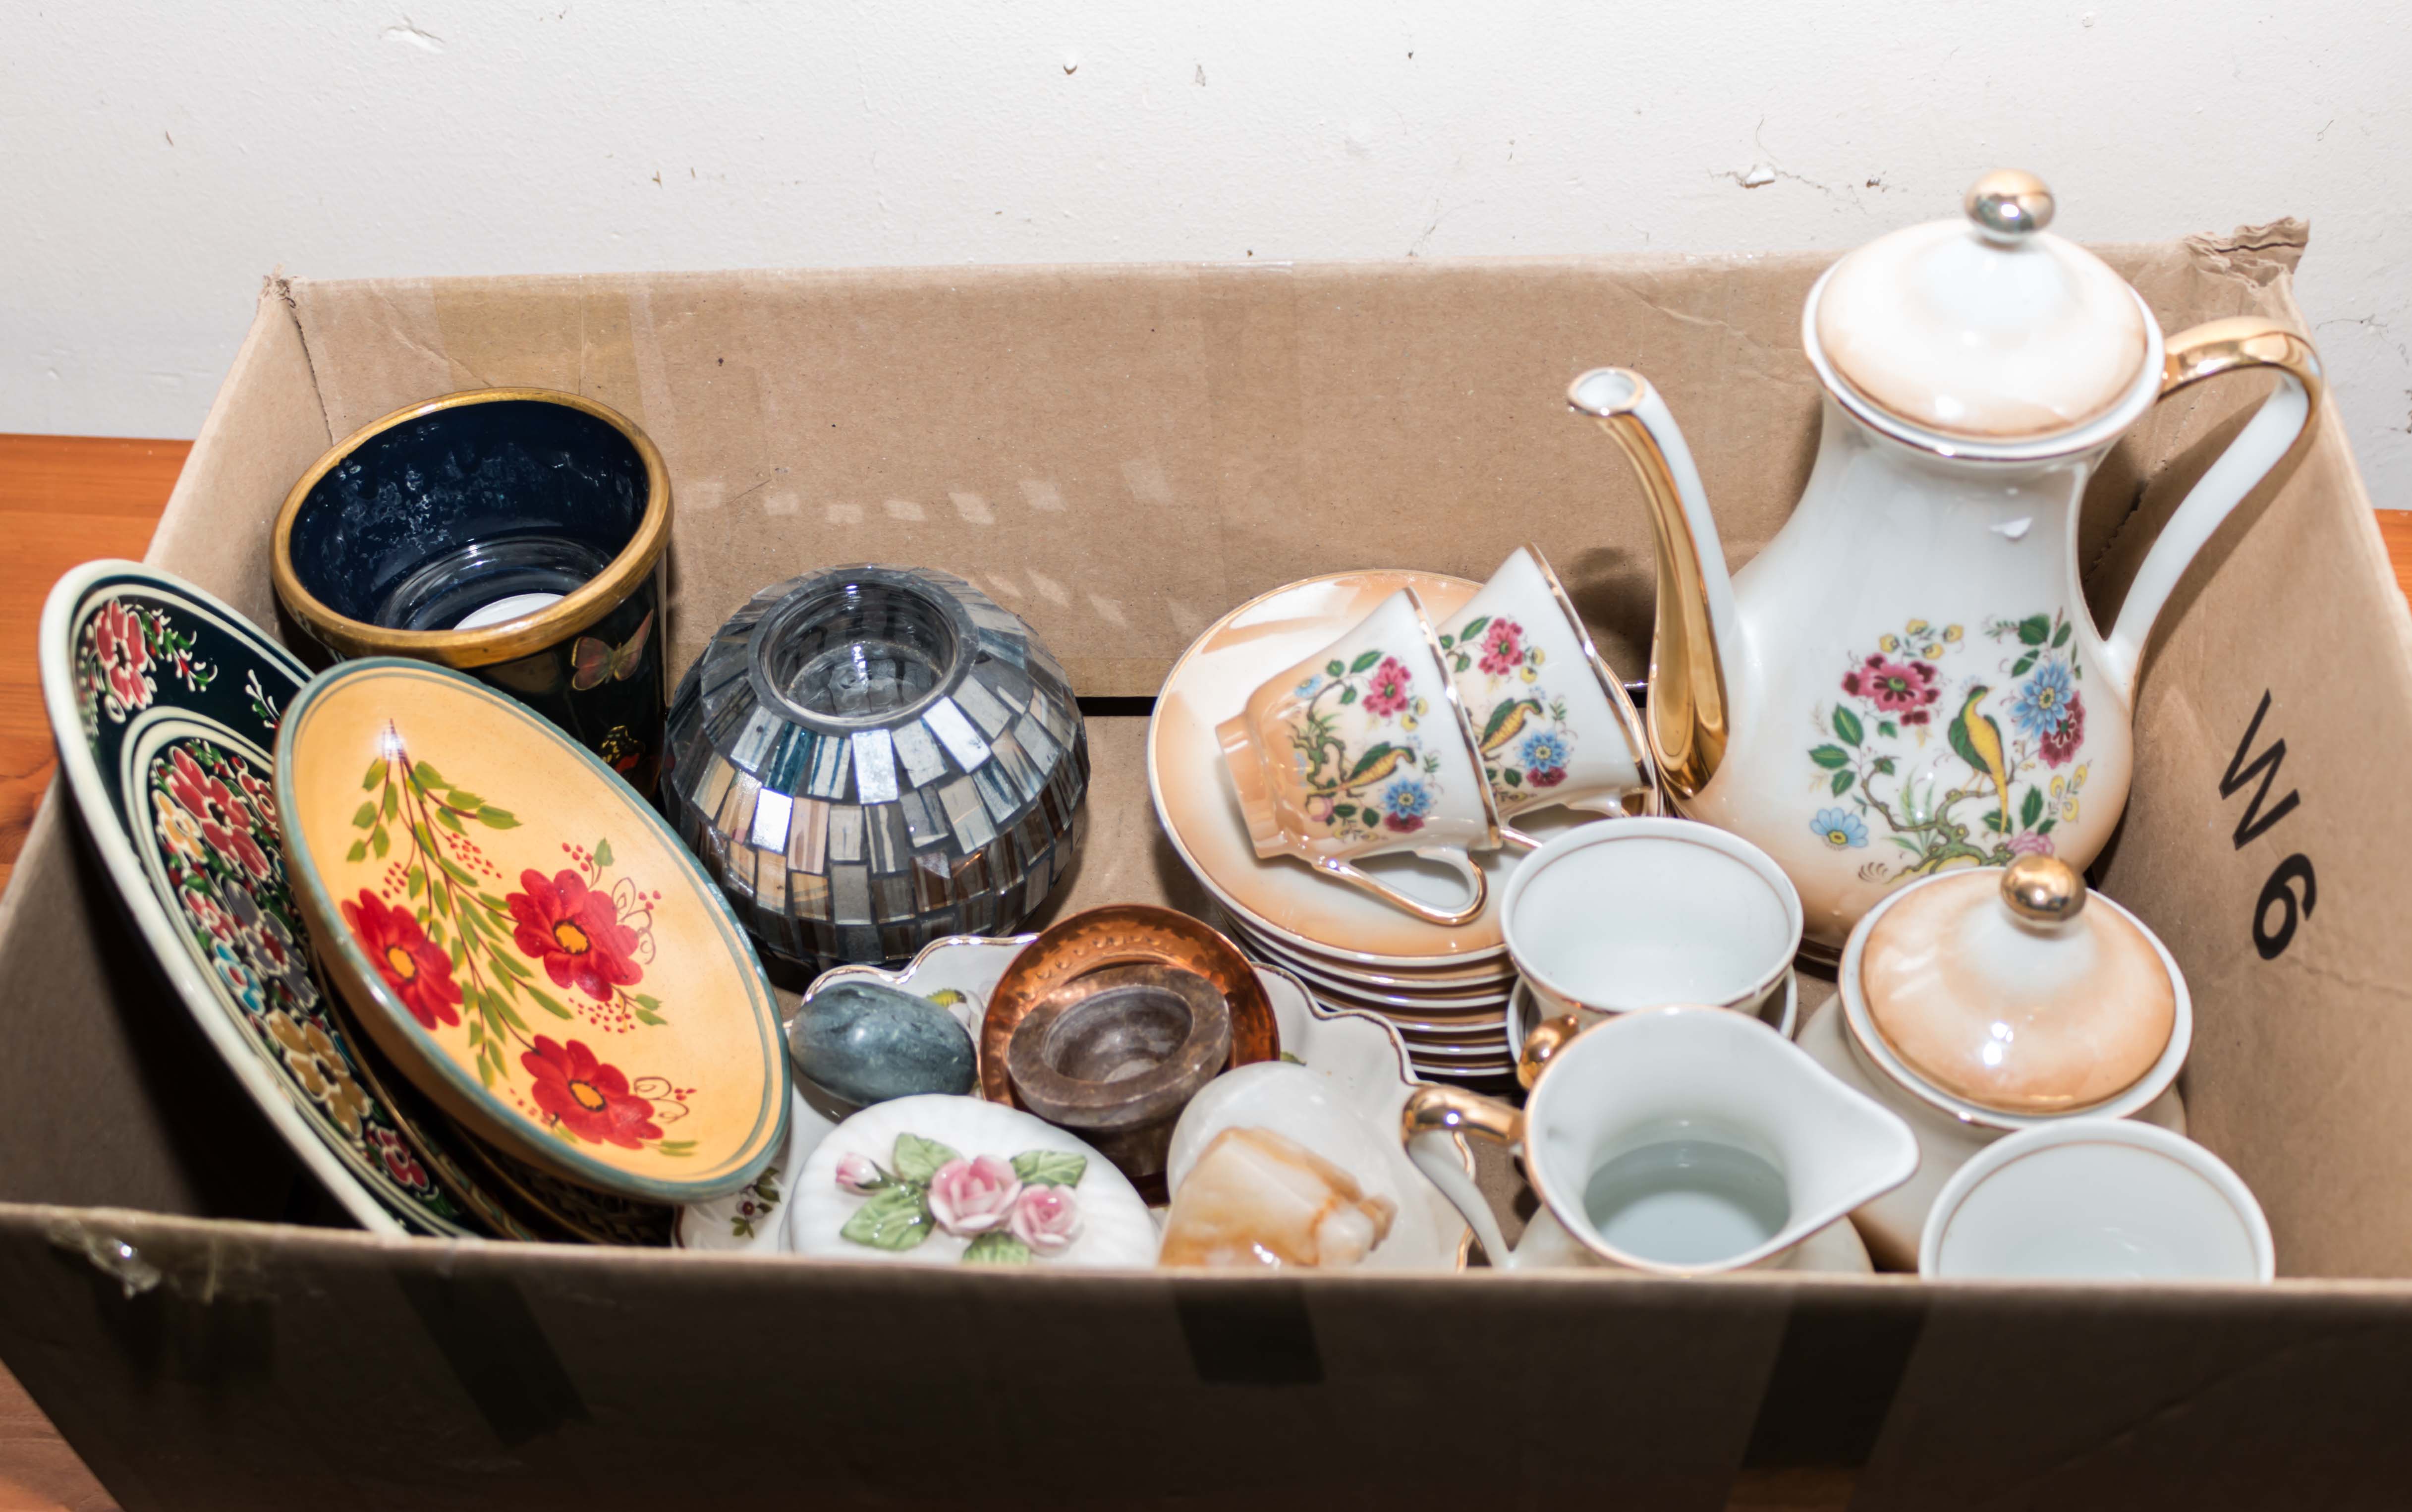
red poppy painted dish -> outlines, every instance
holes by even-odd
[[[610,1194],[666,1205],[703,1200],[745,1187],[783,1145],[790,1088],[773,995],[742,928],[683,844],[633,789],[547,721],[467,678],[420,662],[374,657],[343,664],[310,683],[289,708],[278,737],[276,783],[294,888],[330,977],[400,1071],[466,1128],[550,1174]]]

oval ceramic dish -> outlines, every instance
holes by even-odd
[[[66,780],[114,888],[184,1005],[278,1134],[354,1219],[372,1231],[473,1235],[485,1229],[430,1172],[411,1123],[383,1094],[318,987],[278,836],[269,749],[284,709],[308,679],[302,664],[228,606],[188,582],[127,561],[96,561],[66,573],[48,596],[39,635],[40,675]]]
[[[593,756],[539,716],[462,675],[417,662],[374,658],[344,664],[313,682],[292,704],[277,739],[276,791],[295,888],[329,976],[398,1068],[463,1125],[544,1171],[619,1196],[669,1205],[728,1194],[751,1182],[782,1145],[788,1109],[788,1072],[772,993],[746,938],[710,880],[650,806]]]

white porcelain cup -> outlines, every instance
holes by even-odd
[[[1998,1139],[1959,1168],[1930,1210],[1919,1246],[1919,1272],[1928,1278],[2189,1280],[2269,1283],[2274,1275],[2274,1249],[2266,1218],[2249,1189],[2233,1170],[2199,1144],[2162,1128],[2126,1119],[2088,1117],[2029,1129]]]
[[[1452,927],[1469,922],[1487,905],[1487,877],[1471,854],[1500,845],[1498,817],[1463,710],[1431,624],[1414,590],[1402,588],[1333,643],[1257,686],[1242,712],[1219,724],[1216,733],[1257,855],[1269,859],[1289,856],[1433,923]],[[1355,864],[1363,859],[1405,851],[1449,867],[1465,879],[1469,901],[1455,910],[1425,903]]]
[[[1846,1088],[1766,1025],[1722,1008],[1673,1006],[1605,1018],[1565,1044],[1522,1109],[1451,1086],[1419,1089],[1402,1110],[1402,1137],[1419,1167],[1461,1210],[1496,1267],[1558,1262],[1509,1252],[1488,1203],[1458,1161],[1446,1134],[1479,1135],[1520,1151],[1529,1181],[1560,1226],[1589,1253],[1618,1266],[1667,1274],[1703,1274],[1766,1265],[1871,1198],[1908,1179],[1917,1165],[1918,1146],[1906,1123],[1873,1100]]]
[[[1740,838],[1695,822],[1670,818],[1630,818],[1586,825],[1559,836],[1528,855],[1508,882],[1500,915],[1508,950],[1555,1041],[1604,1017],[1673,1004],[1707,1005],[1757,1017],[1784,991],[1803,929],[1801,901],[1787,875],[1763,851]],[[1537,1075],[1554,1043],[1542,1045],[1519,1076]]]
[[[1622,683],[1603,661],[1554,571],[1537,549],[1527,544],[1509,556],[1479,592],[1439,627],[1439,643],[1473,729],[1486,778],[1502,818],[1560,804],[1610,815],[1660,811],[1640,721]],[[1502,826],[1507,840],[1526,849],[1541,844],[1509,826]]]

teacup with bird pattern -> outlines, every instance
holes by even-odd
[[[1538,550],[1527,544],[1509,556],[1480,591],[1438,629],[1443,655],[1475,733],[1483,771],[1502,818],[1559,804],[1611,815],[1660,812],[1645,735],[1624,687],[1600,656],[1559,580]],[[1538,843],[1509,826],[1503,830],[1508,841],[1527,849]]]
[[[1257,686],[1241,713],[1218,725],[1216,734],[1258,858],[1293,858],[1433,923],[1454,926],[1477,917],[1486,901],[1488,884],[1470,854],[1500,846],[1499,821],[1468,721],[1435,631],[1413,589],[1402,588],[1334,642]],[[1454,871],[1465,880],[1469,900],[1461,909],[1439,906],[1414,896],[1355,863],[1367,858],[1409,853]]]

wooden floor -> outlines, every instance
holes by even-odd
[[[140,558],[191,444],[184,441],[124,440],[0,434],[0,537],[9,548],[0,551],[0,886],[4,886],[55,764],[35,657],[36,635],[44,598],[58,576],[74,564],[108,555]],[[0,1369],[0,1512],[90,1512],[116,1505],[4,1369]],[[1819,1473],[1745,1477],[1735,1505],[1772,1507],[1826,1505],[1848,1494]],[[2377,517],[2399,583],[2412,595],[2412,511],[2382,511]]]

